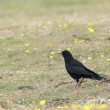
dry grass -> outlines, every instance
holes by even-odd
[[[57,87],[62,81],[70,82],[73,80],[69,76],[66,71],[64,66],[64,62],[62,56],[55,54],[51,54],[51,52],[56,53],[65,49],[69,48],[75,57],[84,63],[88,67],[92,69],[97,73],[106,75],[109,80],[110,74],[110,42],[108,38],[107,29],[109,29],[110,19],[109,8],[110,7],[106,4],[110,2],[107,0],[103,3],[98,1],[94,2],[94,9],[91,5],[91,0],[82,4],[80,2],[75,2],[76,5],[69,5],[72,1],[68,3],[67,8],[63,3],[60,8],[56,2],[51,3],[49,8],[47,7],[50,2],[47,0],[46,3],[36,2],[36,6],[32,1],[25,2],[25,1],[17,3],[15,0],[12,4],[8,4],[9,1],[7,0],[7,2],[3,2],[0,12],[1,17],[0,20],[0,83],[0,105],[5,109],[24,109],[29,110],[38,105],[38,100],[43,99],[47,100],[47,106],[48,108],[56,106],[60,104],[70,103],[77,102],[81,103],[85,103],[90,100],[101,98],[108,100],[110,97],[110,84],[108,83],[93,81],[87,79],[79,90],[74,89],[75,82],[70,83],[63,85],[63,84]],[[93,32],[88,31],[88,28],[91,28],[95,31]]]

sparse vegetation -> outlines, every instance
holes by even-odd
[[[109,105],[105,105],[110,99],[110,84],[108,83],[93,81],[89,80],[85,81],[80,90],[75,90],[74,87],[75,83],[74,82],[63,85],[61,82],[70,82],[73,80],[69,76],[65,70],[64,65],[63,58],[59,55],[55,54],[65,49],[69,49],[77,59],[84,63],[88,68],[92,69],[99,74],[104,74],[109,80],[110,74],[110,44],[109,35],[106,31],[110,29],[110,13],[109,15],[110,5],[109,7],[110,1],[108,0],[27,0],[29,1],[21,0],[1,0],[0,7],[0,101],[1,109],[14,110],[24,110],[24,108],[27,110],[31,110],[49,109],[54,110],[55,108],[59,109],[61,108],[57,106],[67,105],[64,109],[72,109],[74,103],[82,104],[83,110],[89,110],[87,106],[83,108],[84,104],[88,102],[93,102],[100,99],[104,99],[105,106],[103,105],[107,110]],[[46,104],[42,107],[38,104],[39,100],[46,100]],[[70,105],[70,108],[66,107]],[[77,107],[81,105],[76,105]],[[56,86],[60,84],[60,86]]]

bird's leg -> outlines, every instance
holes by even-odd
[[[79,80],[76,80],[75,90],[78,86]]]
[[[84,78],[83,78],[79,81],[78,86],[79,87],[80,87],[82,82],[83,82]]]
[[[76,81],[75,90],[77,87],[78,83]]]

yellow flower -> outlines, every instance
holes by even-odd
[[[60,106],[57,106],[57,109],[67,109],[69,107],[66,105],[62,106],[64,105]]]
[[[84,105],[83,108],[83,110],[91,110],[91,109],[89,105]]]
[[[82,43],[86,40],[83,39],[81,40],[79,40],[78,43]]]
[[[64,23],[63,26],[65,29],[68,28],[68,24],[66,23]]]
[[[51,50],[50,54],[53,55],[56,53],[52,51]]]
[[[10,48],[6,49],[9,51],[12,51],[12,49]]]
[[[26,48],[25,53],[29,53],[31,52],[27,49]]]
[[[99,88],[99,85],[97,85],[94,87]]]
[[[15,62],[13,62],[10,64],[15,65]]]
[[[78,39],[74,39],[74,43],[78,43]]]
[[[91,60],[92,58],[93,57],[88,57],[88,60]]]
[[[110,62],[110,58],[105,60],[108,62]]]
[[[74,43],[76,44],[80,44],[86,41],[83,39],[74,39]]]
[[[68,105],[65,105],[62,107],[67,108],[68,108]]]
[[[45,105],[46,104],[46,100],[43,99],[39,101],[39,105]]]
[[[34,110],[42,110],[39,108],[35,107]]]
[[[52,55],[48,58],[53,59],[54,57]]]
[[[49,25],[52,25],[52,21],[47,21],[48,26]]]
[[[19,35],[22,37],[25,35],[22,33]]]
[[[103,56],[105,55],[100,55],[101,58],[105,57]]]
[[[25,43],[24,46],[28,47],[30,45],[27,43]]]
[[[89,27],[88,30],[89,32],[94,33],[95,31],[93,28]]]
[[[71,51],[71,48],[67,48],[68,51]]]
[[[63,106],[57,106],[57,109],[63,109]]]
[[[100,53],[100,57],[103,58],[104,57],[104,53]]]

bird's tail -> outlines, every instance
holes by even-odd
[[[101,74],[103,82],[108,83],[110,83],[110,77],[107,75]]]
[[[98,74],[94,73],[94,76],[93,74],[92,79],[99,80],[104,80],[105,78]]]
[[[106,83],[110,83],[110,77],[109,79],[108,75],[100,74],[100,75],[88,69],[88,71],[92,73],[93,74],[89,77],[92,79],[97,80],[101,80],[101,81]]]
[[[97,80],[106,80],[106,78],[101,75],[98,74],[90,70],[87,70],[93,74],[89,77],[92,79]]]
[[[106,75],[102,75],[101,73],[101,75],[94,73],[93,78],[93,79],[98,80],[102,80],[104,82],[110,83],[110,79],[108,79]]]

